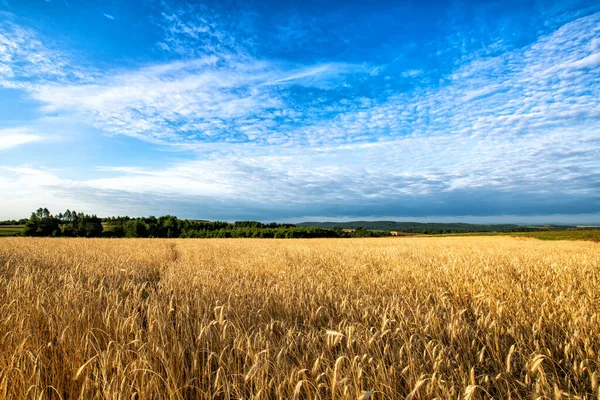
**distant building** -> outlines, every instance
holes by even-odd
[[[415,233],[411,233],[399,231],[390,231],[390,235],[393,236],[412,236],[417,234]]]

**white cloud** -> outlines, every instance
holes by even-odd
[[[126,135],[155,142],[189,147],[207,143],[253,142],[268,145],[305,146],[336,146],[348,143],[382,140],[409,135],[429,136],[442,135],[517,135],[524,132],[600,118],[600,84],[594,77],[598,75],[597,55],[600,13],[574,20],[529,46],[492,57],[472,58],[458,67],[445,83],[436,89],[418,88],[409,92],[389,94],[387,98],[341,98],[337,95],[349,79],[361,76],[368,78],[372,67],[341,63],[325,63],[313,65],[295,65],[278,61],[260,59],[232,51],[134,69],[91,74],[92,78],[86,81],[67,77],[76,75],[64,63],[49,70],[60,70],[64,77],[50,82],[42,77],[49,73],[45,67],[39,70],[32,60],[35,54],[46,54],[47,50],[25,51],[21,65],[30,66],[41,78],[25,87],[35,99],[44,102],[46,111],[70,114],[106,132]],[[217,29],[216,23],[207,17],[198,25],[183,24],[176,15],[167,17],[177,36],[194,38],[205,31],[219,38],[219,43],[230,43],[228,36]],[[320,94],[309,99],[298,95],[297,86],[318,89]],[[412,70],[402,73],[408,77],[419,76],[423,71]],[[7,61],[4,66],[14,75],[14,63]],[[6,86],[20,84],[20,80],[8,79]],[[15,58],[16,50],[7,51],[8,59]],[[184,32],[186,26],[192,31]]]
[[[22,145],[30,143],[37,142],[44,140],[44,136],[32,133],[29,129],[19,128],[15,129],[0,129],[0,151],[10,149]]]
[[[2,218],[22,218],[28,216],[29,213],[40,207],[49,207],[57,212],[62,209],[64,199],[52,192],[47,185],[61,185],[65,183],[52,172],[29,166],[25,167],[18,167],[0,166],[0,188],[2,188],[2,197],[0,203],[0,207]]]
[[[71,60],[69,56],[63,52],[52,48],[34,31],[20,26],[14,23],[12,14],[0,11],[0,87],[15,88],[29,90],[49,82],[64,82],[74,83],[89,82],[94,79],[96,71],[90,68],[84,68]]]
[[[573,63],[574,68],[594,68],[599,66],[600,64],[600,53],[595,53]]]
[[[108,19],[113,20],[116,18],[112,15],[104,13],[103,16],[107,18]]]
[[[440,136],[434,138],[408,137],[387,142],[349,145],[328,149],[266,149],[234,145],[206,155],[204,160],[177,162],[166,168],[106,167],[99,169],[112,176],[75,181],[59,178],[60,171],[12,169],[21,182],[34,181],[37,188],[35,194],[28,194],[43,204],[46,198],[62,198],[62,205],[79,201],[87,204],[87,210],[105,210],[109,213],[148,214],[168,213],[171,207],[177,207],[181,215],[214,218],[258,217],[262,214],[277,218],[299,217],[305,215],[355,216],[382,215],[402,216],[447,215],[490,215],[500,211],[514,215],[530,215],[556,213],[597,213],[598,197],[593,188],[600,187],[600,140],[598,128],[590,124],[586,129],[557,129],[542,135],[515,137],[506,142],[490,136],[475,139]],[[22,189],[13,181],[15,193],[8,201],[17,202]]]
[[[423,71],[418,69],[411,69],[413,70],[408,70],[403,72],[401,75],[406,78],[415,78],[423,74]]]
[[[588,61],[597,50],[589,44],[600,37],[600,12],[571,22],[527,47],[504,53],[498,56],[474,59],[460,66],[452,75],[447,83],[435,89],[420,88],[410,92],[390,95],[386,100],[376,99],[366,102],[359,98],[340,108],[332,119],[319,121],[310,126],[304,126],[294,134],[304,133],[309,143],[319,146],[367,140],[386,140],[407,135],[428,136],[444,135],[457,136],[496,136],[507,139],[527,133],[542,133],[547,129],[559,126],[576,126],[588,121],[600,121],[600,66]],[[581,70],[582,63],[588,70]]]
[[[93,122],[95,126],[106,131],[164,143],[183,144],[211,141],[219,135],[222,141],[240,140],[269,141],[277,134],[273,129],[289,105],[280,95],[285,86],[293,84],[316,87],[324,85],[331,79],[361,68],[348,65],[332,64],[303,67],[250,59],[218,60],[214,56],[185,62],[181,61],[119,73],[99,79],[93,84],[43,84],[30,89],[34,98],[45,103],[44,109],[49,112],[62,112],[73,113]],[[239,140],[232,139],[236,135],[243,135]]]

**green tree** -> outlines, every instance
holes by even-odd
[[[127,221],[124,227],[125,232],[125,236],[131,238],[143,238],[148,237],[148,231],[145,223],[141,219],[137,218],[132,220]]]
[[[101,236],[103,231],[103,227],[100,219],[95,215],[89,215],[81,213],[77,217],[75,227],[75,235],[81,237],[97,237]]]
[[[60,235],[60,231],[59,220],[53,216],[47,208],[40,208],[33,213],[25,225],[25,235],[30,236],[56,236]]]
[[[163,216],[159,218],[157,222],[158,228],[158,236],[160,237],[175,238],[180,237],[182,231],[180,222],[177,217],[166,215],[168,216]]]

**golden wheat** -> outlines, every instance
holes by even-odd
[[[554,242],[499,237],[401,238],[343,240],[141,240],[3,238],[0,242],[0,398],[139,398],[299,399],[566,398],[600,399],[598,379],[600,360],[600,244],[587,242]]]

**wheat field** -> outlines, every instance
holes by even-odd
[[[279,240],[241,239],[174,240],[160,239],[61,239],[1,238],[0,244],[0,398],[205,399],[374,399],[491,398],[600,399],[600,244],[588,242],[554,242],[502,237]]]

